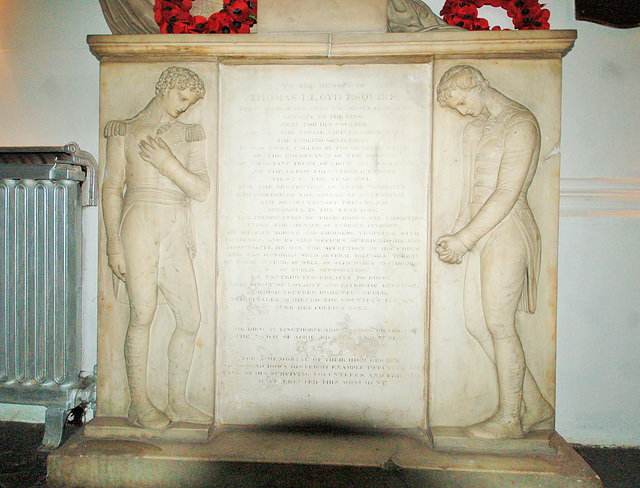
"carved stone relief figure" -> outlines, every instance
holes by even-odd
[[[540,150],[540,129],[535,116],[525,107],[492,88],[479,70],[469,66],[455,66],[443,75],[437,89],[437,99],[440,104],[473,119],[465,128],[463,134],[463,189],[459,215],[450,233],[439,238],[436,243],[436,252],[443,262],[456,265],[466,261],[464,292],[465,327],[479,343],[496,367],[499,399],[497,412],[483,422],[467,427],[467,434],[484,439],[521,438],[528,431],[552,422],[554,410],[541,393],[537,383],[526,364],[525,354],[517,329],[517,312],[534,313],[536,309],[537,283],[540,269],[541,247],[539,230],[527,200],[527,193],[536,171]]]
[[[450,26],[446,22],[435,15],[426,4],[419,0],[388,0],[387,5],[387,26],[389,32],[418,32],[440,30],[460,30],[460,28],[455,26]]]
[[[156,85],[156,95],[143,110],[131,119],[109,121],[103,133],[107,139],[105,171],[102,190],[103,215],[106,230],[108,263],[115,277],[114,283],[124,282],[129,302],[129,317],[124,347],[125,362],[130,395],[129,419],[140,426],[151,429],[163,429],[172,421],[211,423],[212,417],[189,404],[186,397],[186,389],[196,337],[201,321],[201,316],[196,279],[192,260],[196,252],[190,206],[191,200],[204,201],[210,192],[210,183],[205,162],[204,131],[201,126],[181,123],[177,118],[205,95],[204,83],[194,72],[182,67],[170,67],[162,73]],[[157,307],[159,291],[175,316],[175,327],[168,346],[168,405],[164,413],[150,401],[147,389],[147,369],[150,329]]]

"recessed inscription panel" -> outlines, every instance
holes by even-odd
[[[315,418],[361,422],[382,427],[421,427],[425,421],[425,392],[428,211],[428,179],[430,159],[431,69],[430,64],[392,65],[300,66],[224,66],[221,71],[221,133],[218,286],[217,418],[221,423],[246,424]]]

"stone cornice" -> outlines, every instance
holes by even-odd
[[[358,57],[384,58],[394,56],[448,58],[559,58],[566,54],[572,47],[576,38],[576,30],[556,30],[552,31],[512,31],[490,32],[448,31],[404,34],[331,34],[327,33],[309,34],[189,35],[136,35],[124,36],[104,35],[88,36],[87,40],[93,54],[105,62],[112,59],[117,61],[173,59],[204,60],[214,57],[274,60],[279,59],[336,59]]]

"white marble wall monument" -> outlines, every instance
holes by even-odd
[[[101,192],[98,413],[82,434],[49,459],[50,479],[54,486],[113,486],[135,482],[141,486],[208,486],[219,461],[241,461],[382,466],[389,461],[415,474],[418,487],[433,479],[458,487],[511,482],[519,486],[599,486],[597,478],[554,431],[556,306],[561,78],[561,60],[576,39],[573,31],[473,32],[451,29],[416,2],[374,0],[364,19],[347,9],[339,15],[321,3],[306,0],[284,26],[271,21],[292,3],[269,0],[260,2],[259,33],[244,35],[91,36],[88,43],[101,64]],[[303,425],[348,427],[339,434],[311,436],[293,427]],[[423,32],[386,33],[387,13],[392,30]]]

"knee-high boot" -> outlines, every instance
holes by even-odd
[[[524,436],[520,418],[523,394],[523,384],[525,372],[525,358],[520,340],[517,335],[495,338],[493,341],[498,382],[499,398],[498,409],[492,417],[480,423],[468,427],[466,432],[475,437],[485,439],[520,438]]]
[[[145,428],[157,430],[168,427],[170,423],[169,418],[152,404],[148,396],[147,385],[147,366],[149,343],[149,329],[129,326],[125,340],[125,362],[131,400],[128,415],[131,421]]]
[[[166,413],[172,421],[181,421],[197,423],[211,423],[213,419],[212,416],[200,410],[189,403],[186,397],[186,388],[193,355],[194,343],[196,335],[177,328],[174,332],[170,342],[168,353],[169,364],[168,367],[168,389],[169,399]]]
[[[525,367],[525,372],[523,386],[523,399],[521,411],[521,420],[523,431],[526,433],[532,430],[539,429],[552,429],[555,411],[551,405],[543,396],[536,381],[528,367]],[[491,338],[481,340],[476,337],[485,352],[495,365],[494,347]]]
[[[522,416],[522,426],[525,433],[535,429],[552,429],[555,412],[550,403],[545,399],[540,390],[537,383],[528,368],[525,374],[523,393],[523,402],[525,406]]]

